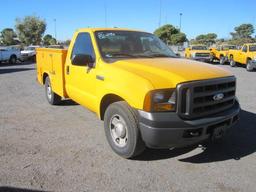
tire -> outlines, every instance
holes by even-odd
[[[236,63],[231,55],[230,60],[230,66],[232,67],[236,67]]]
[[[141,135],[139,129],[139,125],[137,116],[134,110],[124,101],[119,101],[121,102],[116,102],[110,105],[107,109],[104,116],[104,122],[105,134],[108,142],[113,151],[120,156],[127,159],[132,158],[142,153],[145,149],[145,145],[142,140]]]
[[[47,101],[50,102],[48,103],[52,105],[56,105],[60,103],[61,101],[61,97],[53,92],[52,89],[50,79],[49,77],[46,77],[45,84],[45,90]]]
[[[9,60],[9,63],[12,64],[16,64],[17,61],[17,57],[14,55],[12,55]]]
[[[250,58],[247,62],[246,66],[246,70],[249,72],[252,72],[254,68],[253,67],[251,64],[251,62]]]
[[[225,57],[221,56],[219,62],[220,65],[224,65],[225,63]]]

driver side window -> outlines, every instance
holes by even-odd
[[[83,33],[79,33],[74,44],[71,56],[71,60],[72,59],[74,55],[82,54],[87,55],[93,56],[91,57],[94,59],[95,59],[95,55],[92,43],[91,38],[89,33],[81,32]]]
[[[247,52],[247,46],[244,46],[242,49],[243,52]]]

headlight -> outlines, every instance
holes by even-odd
[[[161,90],[154,90],[149,92],[146,96],[144,102],[144,110],[148,112],[158,112],[171,111],[175,111],[176,109],[176,89],[165,89]]]

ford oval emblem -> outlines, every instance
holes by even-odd
[[[214,101],[219,101],[223,99],[224,98],[224,94],[223,93],[219,93],[213,96],[213,98]]]

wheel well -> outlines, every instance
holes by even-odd
[[[14,54],[13,53],[10,57],[10,58],[15,57],[16,58],[18,57]]]
[[[48,77],[48,75],[49,74],[45,73],[43,75],[43,84],[45,84],[46,77]]]
[[[252,59],[248,57],[247,59],[247,63],[249,60],[253,60]]]
[[[114,94],[109,94],[107,95],[106,95],[102,98],[100,106],[100,119],[103,120],[104,118],[104,116],[105,112],[109,105],[115,102],[122,101],[124,101],[124,99]]]

